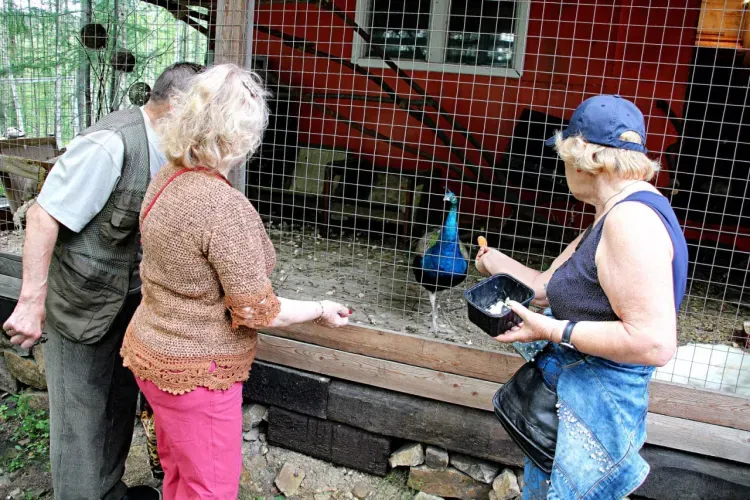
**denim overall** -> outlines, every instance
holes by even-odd
[[[524,500],[553,499],[619,500],[631,493],[645,480],[649,472],[649,465],[638,454],[646,439],[646,419],[649,395],[648,386],[655,367],[618,363],[583,353],[549,342],[534,358],[549,386],[557,391],[559,424],[556,450],[552,474],[548,475],[527,459],[524,472]],[[544,314],[571,321],[618,321],[617,317],[598,282],[595,260],[596,249],[601,238],[605,215],[584,237],[572,257],[557,270],[548,284],[547,294],[551,306]],[[666,199],[654,193],[642,191],[633,194],[623,200],[643,203],[653,209],[663,221],[674,246],[673,269],[675,303],[678,310],[685,292],[688,256],[686,243],[673,211]]]

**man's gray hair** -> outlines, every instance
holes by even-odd
[[[189,86],[192,77],[204,70],[204,66],[198,64],[186,62],[180,62],[172,65],[165,69],[157,79],[150,93],[149,100],[157,102],[166,102],[174,94],[175,90],[185,92]]]

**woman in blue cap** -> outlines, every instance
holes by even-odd
[[[550,475],[526,460],[524,499],[548,498],[575,499],[622,499],[638,487],[648,475],[649,465],[637,454],[645,441],[649,382],[656,366],[664,366],[676,351],[677,312],[685,292],[688,260],[687,245],[670,204],[649,182],[660,166],[646,156],[644,116],[633,103],[618,96],[602,95],[585,100],[575,111],[567,128],[547,141],[547,145],[555,147],[564,163],[568,187],[577,199],[596,207],[595,222],[569,245],[546,272],[535,271],[494,249],[484,249],[477,255],[476,268],[484,274],[508,273],[535,289],[535,305],[548,308],[542,315],[513,302],[511,306],[524,322],[496,339],[501,342],[547,341],[546,347],[534,359],[548,386],[556,391],[559,421],[553,469]]]

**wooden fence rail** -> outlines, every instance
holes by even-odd
[[[428,338],[358,326],[348,326],[334,331],[311,323],[282,329],[266,329],[267,333],[277,336],[325,347],[438,371],[492,382],[505,383],[523,363],[523,358],[514,354],[486,350]],[[742,430],[750,432],[750,398],[660,381],[651,381],[649,412],[653,413]]]
[[[454,404],[492,411],[492,397],[501,385],[496,381],[489,381],[425,367],[357,353],[278,336],[279,334],[292,336],[290,331],[274,329],[272,334],[260,334],[258,359],[315,373]],[[746,463],[750,463],[750,432],[743,430],[650,412],[648,418],[648,443],[684,451]],[[351,340],[347,335],[354,326],[345,330],[339,329],[330,332],[348,345]],[[429,352],[430,344],[437,341],[410,336],[405,344],[422,341],[426,343],[423,353]],[[394,344],[392,348],[382,348],[388,352],[401,352],[404,358],[404,345]],[[450,352],[452,347],[464,347],[441,343],[441,347],[432,345],[434,349]],[[488,351],[474,349],[479,358]],[[360,344],[358,351],[373,349]],[[433,363],[434,350],[426,357]],[[303,333],[296,331],[293,336],[304,337]],[[392,335],[385,332],[372,332],[377,335]],[[694,396],[698,397],[709,391],[700,391]],[[422,353],[417,359],[425,359]],[[464,351],[463,356],[471,356]]]

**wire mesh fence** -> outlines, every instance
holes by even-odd
[[[183,60],[205,63],[229,61],[252,66],[272,90],[271,119],[261,150],[237,179],[264,219],[279,256],[274,278],[277,293],[295,298],[333,298],[353,306],[357,323],[494,349],[504,348],[468,322],[463,292],[480,279],[471,262],[478,236],[534,269],[544,269],[593,219],[593,210],[570,196],[561,162],[542,141],[563,126],[582,99],[600,93],[619,94],[634,101],[646,115],[650,155],[663,164],[655,185],[672,201],[688,240],[691,260],[688,293],[679,316],[679,350],[674,360],[655,374],[658,379],[750,395],[748,260],[750,253],[750,140],[747,109],[750,68],[750,16],[743,1],[618,1],[376,0],[294,1],[260,0],[84,0],[3,0],[1,11],[0,125],[7,149],[13,140],[55,138],[44,154],[53,159],[75,133],[111,110],[142,104],[154,79],[168,64]],[[469,253],[468,278],[438,295],[436,329],[432,322],[430,295],[415,276],[414,260],[422,240],[445,222],[450,206],[445,200],[447,189],[456,195],[459,237]],[[3,169],[6,192],[12,174]],[[35,190],[29,186],[20,203]]]

